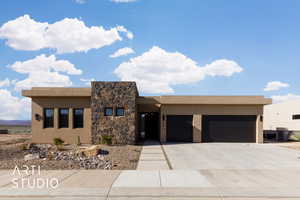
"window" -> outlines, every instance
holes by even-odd
[[[60,109],[59,110],[59,128],[68,128],[69,126],[69,109],[67,108],[62,108]]]
[[[117,108],[116,109],[116,116],[124,116],[125,115],[124,108],[120,107],[119,107]]]
[[[300,118],[300,114],[295,114],[297,115],[293,115],[292,118],[294,120],[299,120]]]
[[[106,116],[112,116],[113,114],[113,108],[111,107],[107,107],[106,109],[105,107],[104,114]]]
[[[76,128],[83,128],[84,126],[84,109],[82,108],[77,108],[73,110],[73,127]]]
[[[44,111],[44,128],[53,128],[54,126],[54,109],[50,108],[45,108]]]

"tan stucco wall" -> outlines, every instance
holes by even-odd
[[[256,124],[256,142],[259,143],[263,143],[263,122],[260,120],[262,119],[261,116],[263,115],[257,115]]]
[[[193,115],[193,142],[201,142],[201,138],[202,126],[201,121],[202,115],[257,115],[256,126],[256,143],[263,143],[263,134],[262,123],[260,120],[260,116],[263,115],[263,105],[162,105],[161,108],[161,136],[160,138],[161,142],[166,142],[166,115]]]
[[[91,143],[91,108],[90,97],[70,97],[72,98],[64,97],[59,98],[57,97],[53,98],[49,97],[33,97],[32,100],[32,141],[35,143],[53,143],[53,138],[58,137],[62,139],[67,143],[73,144],[77,143],[78,137],[79,135],[81,143]],[[35,114],[38,114],[43,117],[43,108],[54,108],[54,128],[43,128],[43,120],[39,121],[35,119]],[[73,108],[84,108],[84,128],[73,129]],[[58,128],[58,108],[70,108],[69,113],[69,128]]]

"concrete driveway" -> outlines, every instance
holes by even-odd
[[[235,143],[184,143],[186,144],[179,143],[177,144],[170,144],[162,145],[173,169],[224,169],[269,169],[275,170],[300,169],[300,151],[295,150],[282,147],[272,144]]]
[[[248,197],[262,199],[262,197],[272,197],[271,199],[278,197],[286,197],[298,199],[300,196],[299,192],[300,190],[300,151],[277,146],[270,144],[252,144],[230,143],[197,143],[192,144],[170,144],[162,145],[172,168],[176,170],[196,170],[212,185],[218,190],[223,197],[244,197],[240,199]]]

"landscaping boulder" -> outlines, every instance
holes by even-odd
[[[24,160],[26,161],[33,160],[41,158],[40,157],[39,153],[35,153],[33,154],[28,154],[24,156]]]
[[[85,156],[90,157],[96,156],[98,155],[100,150],[101,150],[99,145],[94,145],[90,147],[83,150],[82,151],[82,152]]]

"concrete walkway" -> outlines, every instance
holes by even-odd
[[[16,185],[12,183],[12,179],[21,177],[11,175],[12,171],[0,171],[0,200],[7,199],[21,199],[23,200],[36,199],[46,200],[51,199],[72,199],[99,200],[108,199],[112,200],[131,199],[141,200],[146,199],[156,200],[161,199],[176,200],[192,199],[205,200],[245,200],[270,199],[293,200],[300,199],[300,180],[293,179],[292,174],[287,174],[283,171],[273,171],[278,177],[278,182],[268,182],[267,177],[273,175],[266,173],[261,175],[265,177],[264,179],[254,180],[251,176],[253,172],[245,171],[237,173],[235,171],[217,170],[167,170],[153,171],[149,170],[145,171],[132,170],[118,171],[88,170],[71,170],[59,171],[55,170],[49,171],[42,171],[41,175],[24,177],[29,180],[31,184],[38,178],[45,180],[51,178],[56,178],[60,181],[58,187],[54,189],[40,188],[36,188],[32,189],[25,184],[25,187],[21,187],[22,180],[18,181],[20,188],[12,188]],[[289,177],[286,181],[282,177]],[[299,169],[295,174],[300,173]]]
[[[168,170],[169,168],[166,158],[162,149],[162,147],[158,141],[145,141],[141,153],[137,168],[137,170]]]

